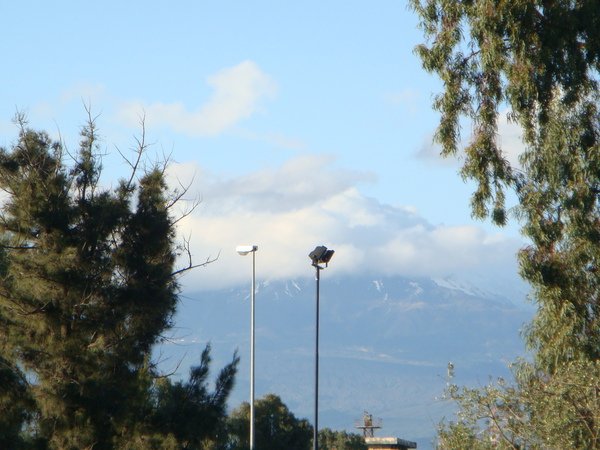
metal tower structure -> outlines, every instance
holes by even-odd
[[[355,428],[362,430],[364,437],[374,437],[374,430],[382,428],[382,418],[373,418],[372,414],[370,414],[366,411],[363,412],[363,418],[356,421],[355,424]]]

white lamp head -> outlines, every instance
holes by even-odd
[[[246,255],[252,252],[255,252],[258,248],[258,246],[254,245],[240,245],[236,247],[236,249],[237,253],[241,255]]]

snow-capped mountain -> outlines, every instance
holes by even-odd
[[[444,389],[447,363],[452,361],[456,369],[457,381],[472,384],[485,384],[490,376],[507,376],[507,363],[524,353],[519,331],[532,315],[532,308],[524,306],[523,298],[509,298],[454,279],[410,279],[398,277],[365,278],[355,277],[328,279],[325,272],[321,280],[320,303],[320,351],[319,396],[320,426],[353,431],[354,423],[365,410],[384,420],[380,435],[393,435],[419,442],[419,448],[429,448],[437,423],[443,415],[451,414],[451,406],[436,399]],[[286,281],[258,282],[256,297],[256,398],[271,392],[278,394],[296,415],[312,420],[314,399],[315,279],[299,279]],[[211,341],[214,359],[213,371],[226,363],[237,348],[242,358],[235,391],[230,402],[231,408],[248,399],[249,368],[250,284],[234,289],[183,294],[171,341],[161,347],[164,370],[176,369],[183,376],[190,365],[196,362],[204,345]]]

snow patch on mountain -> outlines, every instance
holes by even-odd
[[[378,280],[373,280],[373,284],[374,284],[377,291],[379,292],[383,292],[384,285],[382,281]]]
[[[414,296],[418,296],[424,292],[423,288],[419,285],[419,283],[411,281],[409,284],[414,290],[412,295]]]
[[[466,294],[470,296],[477,296],[486,298],[495,296],[493,293],[487,292],[472,285],[471,284],[456,280],[451,277],[446,277],[444,278],[432,278],[432,280],[437,286],[448,289],[461,292]]]
[[[301,292],[302,290],[302,289],[298,283],[294,280],[291,281],[291,282],[293,286],[297,291],[297,292]]]

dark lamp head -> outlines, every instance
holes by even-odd
[[[312,261],[312,266],[318,266],[321,264],[325,264],[326,268],[334,253],[334,250],[327,249],[325,246],[317,246],[309,255],[309,257]]]

